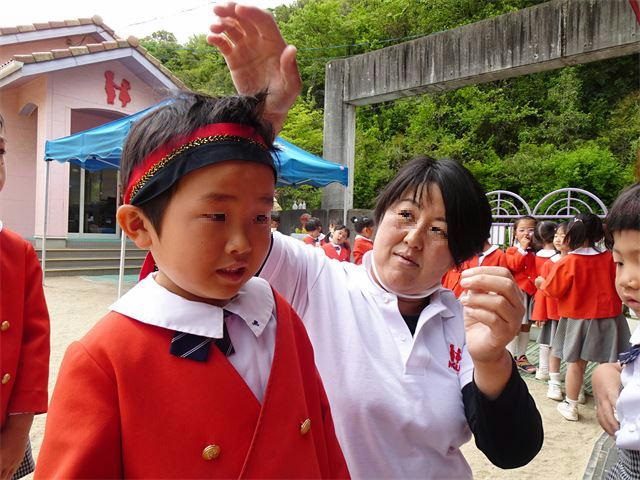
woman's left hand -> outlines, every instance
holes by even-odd
[[[466,270],[462,272],[460,284],[466,291],[460,299],[464,307],[464,313],[467,349],[474,361],[487,362],[500,359],[502,355],[502,351],[519,331],[524,313],[524,304],[522,294],[509,271],[502,267],[478,267]]]
[[[466,337],[466,347],[474,363],[474,380],[479,389],[490,398],[495,398],[501,393],[511,376],[512,360],[505,347],[518,334],[524,313],[523,295],[507,269],[502,267],[475,267],[462,272],[460,284],[466,290],[460,298],[463,305]]]

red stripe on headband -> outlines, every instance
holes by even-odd
[[[178,154],[189,149],[190,145],[198,140],[208,139],[203,143],[210,143],[224,141],[231,137],[242,138],[266,148],[268,148],[263,138],[255,132],[254,127],[236,123],[217,123],[206,125],[197,129],[187,136],[173,138],[150,153],[141,164],[138,165],[132,170],[122,203],[126,204],[130,203],[132,198],[152,176]]]

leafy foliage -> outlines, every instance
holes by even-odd
[[[638,54],[444,92],[359,108],[357,116],[354,205],[361,208],[372,207],[377,194],[405,161],[418,154],[454,158],[469,167],[487,190],[504,189],[518,193],[532,204],[554,189],[571,186],[590,190],[609,204],[622,187],[633,181],[633,173],[640,149],[640,72]],[[381,48],[417,37],[542,3],[537,0],[299,0],[293,4],[274,8],[273,13],[288,41],[296,45],[305,94],[292,109],[281,136],[316,154],[322,154],[322,142],[325,66],[328,61]],[[160,31],[142,40],[143,45],[191,88],[213,94],[229,94],[233,89],[223,58],[206,44],[204,35],[195,36],[185,45],[179,45],[172,33]],[[305,200],[308,209],[319,207],[321,195],[317,188],[280,189],[280,203],[286,209],[296,200]]]

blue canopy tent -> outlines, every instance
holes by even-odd
[[[94,128],[55,140],[47,141],[45,145],[45,160],[47,164],[45,179],[45,206],[44,229],[42,249],[42,268],[44,273],[46,258],[46,241],[47,223],[49,163],[54,160],[63,163],[67,162],[89,171],[98,171],[104,169],[119,169],[124,141],[134,123],[153,110],[172,101],[167,100],[141,111]],[[273,155],[278,173],[278,186],[310,185],[320,187],[336,182],[346,187],[348,183],[348,171],[346,167],[323,159],[304,150],[278,137],[275,143],[277,150]],[[120,297],[122,277],[124,269],[124,250],[126,242],[125,235],[122,236],[120,267],[120,278],[118,294]]]

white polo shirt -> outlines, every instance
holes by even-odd
[[[472,478],[471,470],[458,448],[472,437],[464,413],[461,388],[472,380],[473,364],[465,348],[465,337],[461,305],[449,290],[439,289],[431,296],[430,304],[421,312],[414,338],[398,310],[396,296],[385,291],[370,276],[371,251],[366,253],[361,266],[329,259],[320,250],[309,248],[295,240],[274,232],[272,249],[261,273],[292,305],[304,322],[314,347],[316,362],[330,401],[335,428],[352,476],[356,478],[419,478],[423,479]]]

